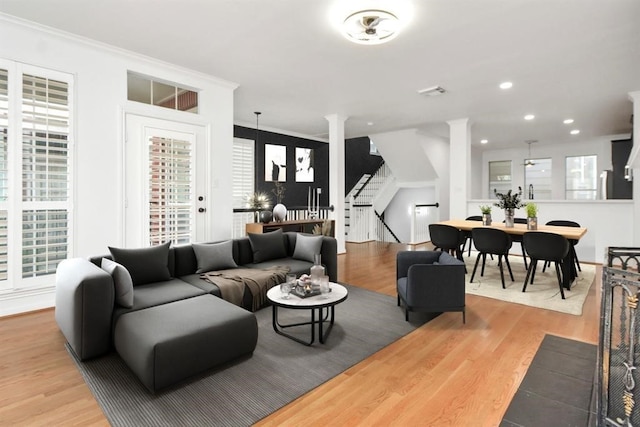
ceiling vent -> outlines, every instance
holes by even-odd
[[[447,91],[445,89],[439,86],[434,86],[432,87],[431,87],[419,90],[418,91],[419,94],[429,96],[438,96],[443,94]]]

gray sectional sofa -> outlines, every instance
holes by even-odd
[[[330,280],[337,281],[337,243],[333,237],[306,235],[279,231],[221,242],[175,246],[164,245],[134,250],[110,248],[111,255],[69,259],[59,263],[56,276],[56,297],[55,318],[70,346],[81,361],[107,354],[114,348],[147,388],[154,392],[214,366],[253,352],[256,345],[258,331],[254,313],[223,300],[218,286],[200,278],[202,273],[218,266],[225,269],[235,265],[242,268],[261,269],[285,266],[298,275],[308,272],[313,263],[313,252],[319,252]],[[242,305],[250,307],[250,295],[244,294]]]

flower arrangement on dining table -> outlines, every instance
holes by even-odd
[[[522,192],[521,188],[519,188],[518,192],[514,193],[510,190],[506,193],[498,193],[496,189],[494,189],[494,195],[498,198],[498,202],[494,203],[494,205],[502,209],[507,210],[512,210],[520,208],[527,205],[521,200]]]

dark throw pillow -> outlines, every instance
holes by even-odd
[[[314,262],[315,260],[314,255],[320,254],[322,245],[323,238],[324,237],[320,235],[310,236],[298,233],[296,237],[296,242],[294,251],[293,256],[294,259],[304,260],[305,261]]]
[[[262,234],[256,233],[249,233],[248,235],[253,253],[253,259],[254,263],[264,262],[269,260],[283,258],[287,256],[284,240],[283,230],[279,229],[274,231]]]
[[[169,259],[169,249],[171,242],[152,247],[135,249],[125,249],[108,247],[114,261],[125,267],[129,272],[133,282],[133,286],[137,286],[150,283],[162,281],[166,281],[171,279],[168,263]]]
[[[193,243],[192,246],[196,256],[197,262],[197,269],[196,273],[200,274],[206,272],[231,268],[236,268],[237,265],[233,257],[233,242],[229,240],[224,242],[208,244]]]
[[[107,258],[102,258],[101,263],[101,268],[111,275],[114,281],[115,295],[115,300],[117,304],[126,308],[132,308],[133,306],[134,297],[133,284],[131,276],[125,267]]]

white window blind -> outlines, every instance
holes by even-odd
[[[9,101],[8,94],[8,71],[5,69],[0,69],[0,281],[7,281],[8,267],[8,208],[7,204],[8,198],[8,130],[9,125],[8,120]]]
[[[238,138],[234,138],[233,146],[232,185],[233,208],[247,208],[246,204],[247,196],[254,192],[254,172],[255,158],[254,160],[255,145],[254,140]],[[245,224],[248,222],[253,222],[254,215],[252,212],[246,213],[239,212],[233,214],[233,223],[232,238],[238,238],[245,235]]]
[[[170,241],[177,244],[190,242],[191,238],[193,225],[192,208],[193,203],[192,190],[192,149],[191,142],[169,138],[151,137],[149,145],[149,222],[150,244],[155,245]]]
[[[22,120],[21,124],[22,146],[22,251],[22,278],[33,277],[54,273],[58,263],[67,257],[69,233],[70,187],[70,163],[69,146],[70,124],[69,82],[28,74],[22,74]]]

